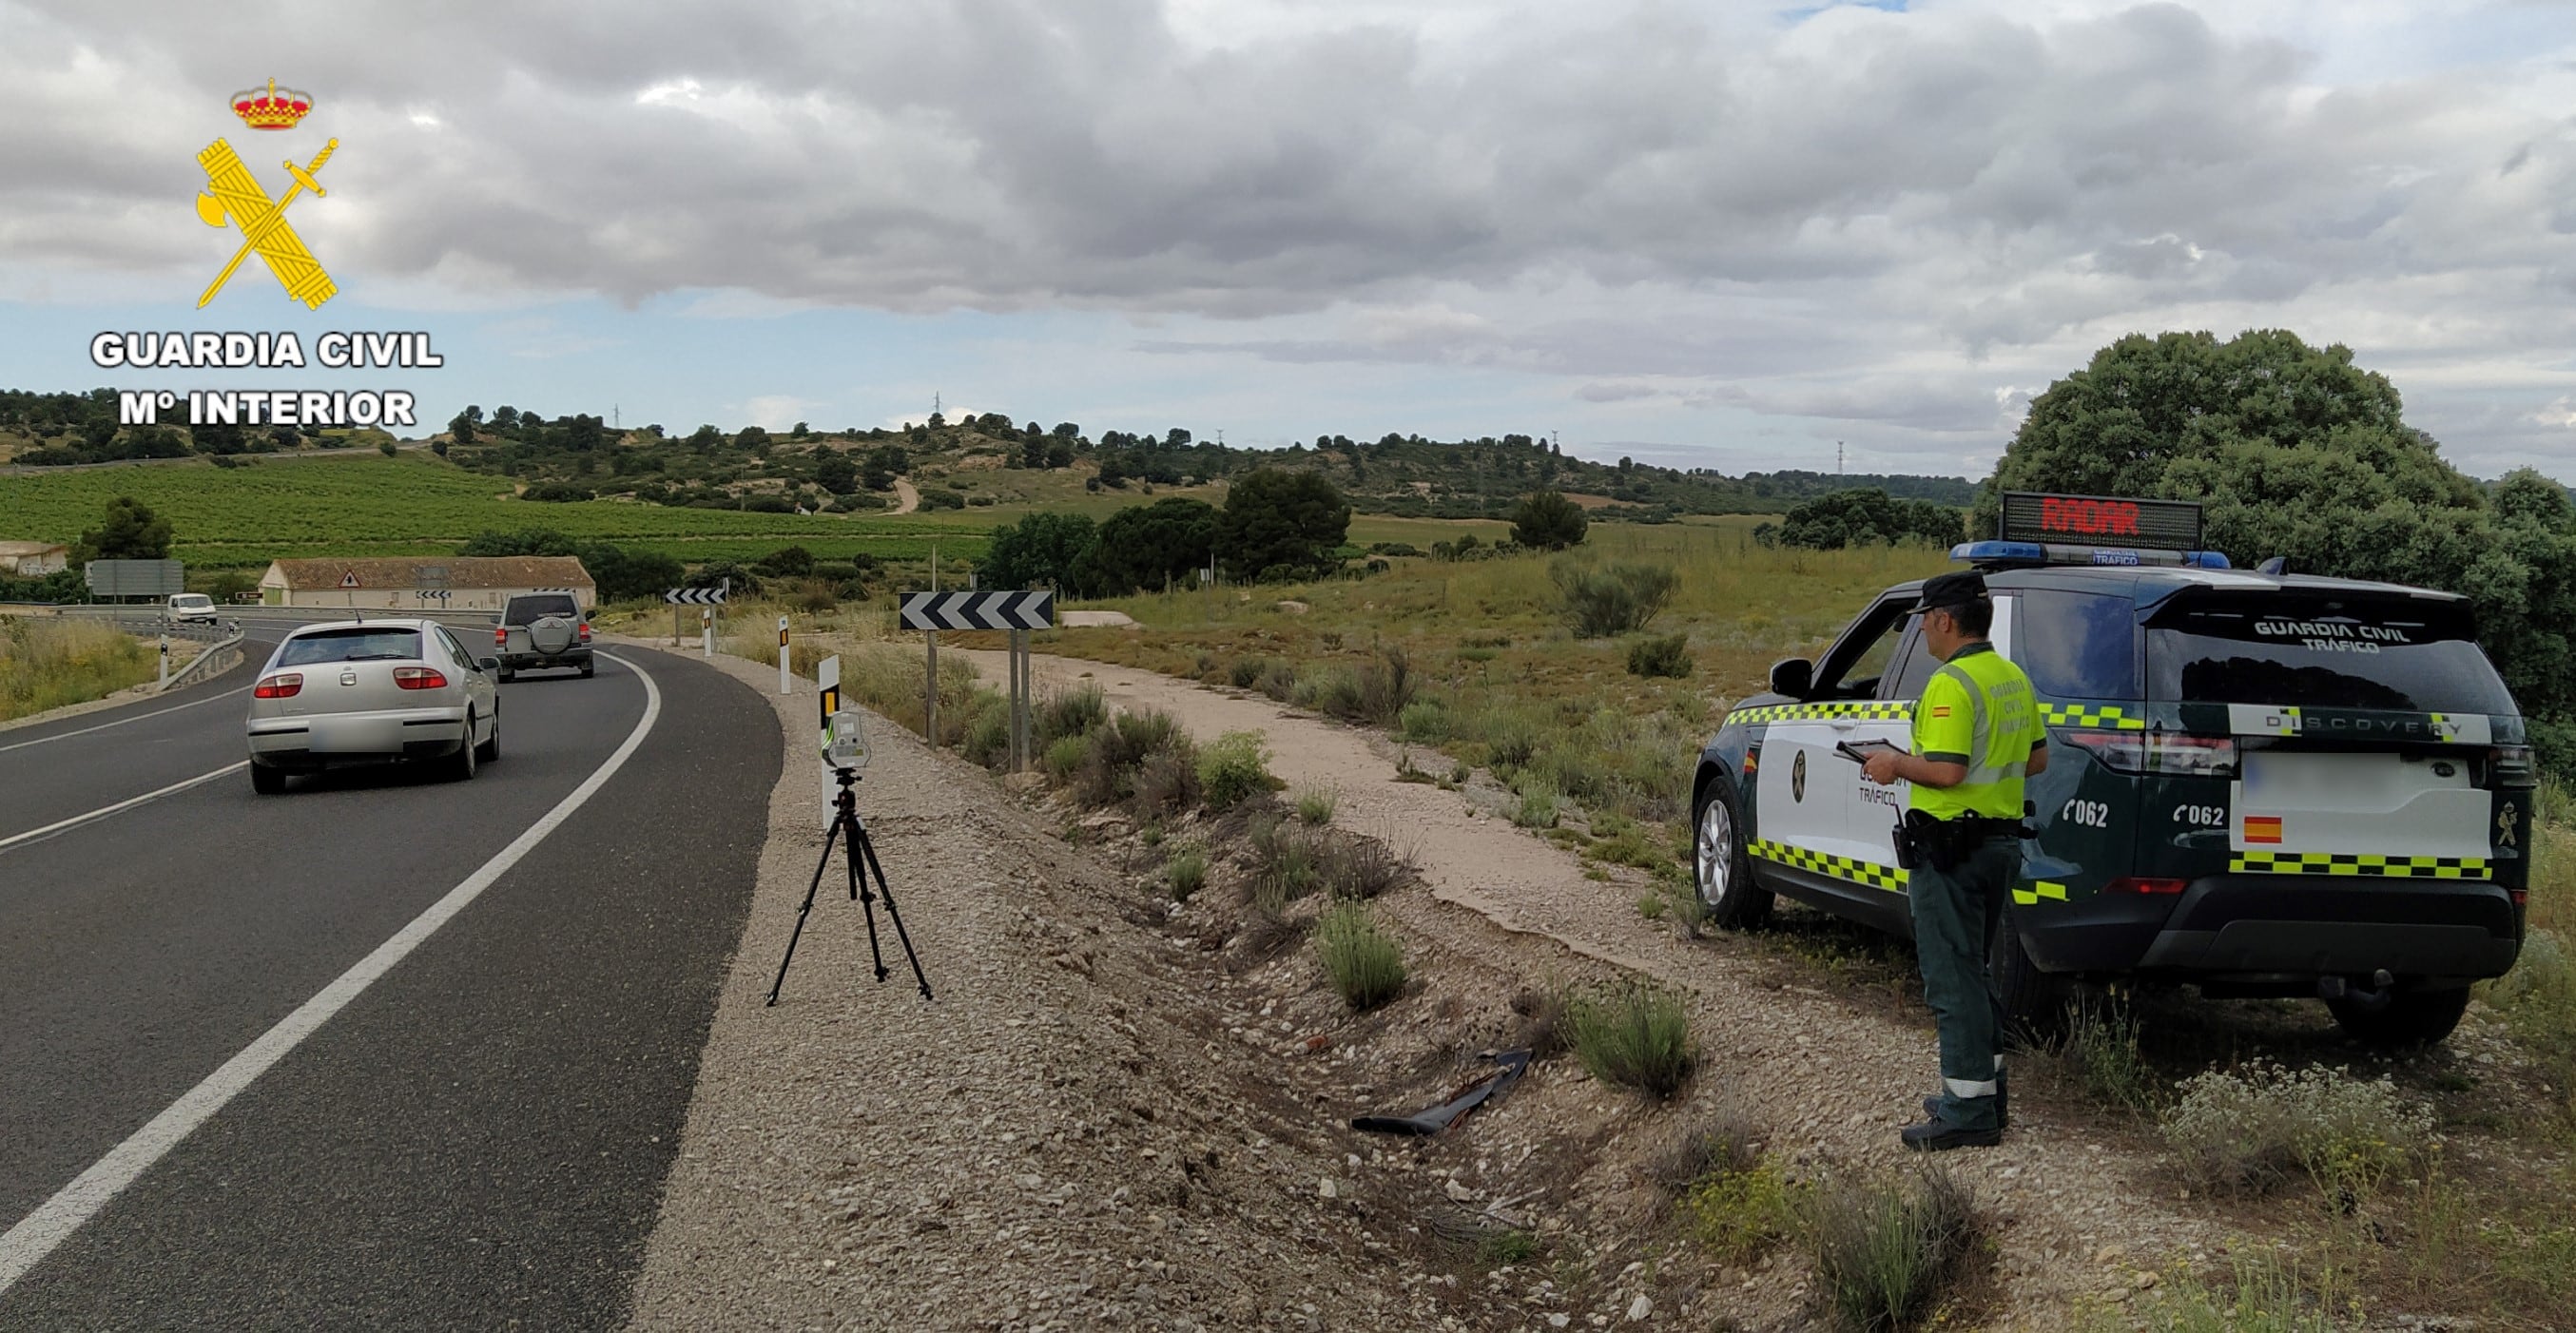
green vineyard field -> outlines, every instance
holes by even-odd
[[[610,500],[540,504],[509,496],[505,479],[462,471],[432,457],[405,455],[272,460],[227,470],[194,464],[85,469],[0,477],[0,539],[71,541],[98,521],[109,499],[129,494],[171,521],[176,536],[174,555],[195,567],[255,566],[277,557],[348,557],[440,554],[485,530],[551,529],[580,540],[662,551],[688,562],[755,558],[791,542],[830,560],[864,553],[888,560],[922,559],[935,541],[943,551],[971,558],[985,547],[985,522],[944,522],[922,516],[797,515],[677,508]]]

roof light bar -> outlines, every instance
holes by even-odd
[[[2233,568],[2225,554],[2213,551],[2172,551],[2093,547],[2019,541],[1990,540],[1961,543],[1951,548],[1951,559],[1984,567],[2079,565],[2126,567],[2151,566],[2226,569]]]

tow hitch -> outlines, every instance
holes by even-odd
[[[2318,984],[2318,997],[2322,1000],[2347,1002],[2365,1012],[2376,1013],[2388,1007],[2395,995],[2394,977],[2386,968],[2374,971],[2366,987],[2342,976],[2321,977]]]

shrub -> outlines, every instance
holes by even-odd
[[[1273,780],[1266,767],[1267,751],[1260,733],[1249,731],[1227,732],[1198,755],[1198,776],[1203,800],[1210,811],[1224,811],[1271,788]]]
[[[1539,1241],[1528,1230],[1506,1229],[1485,1235],[1478,1242],[1477,1255],[1479,1263],[1490,1270],[1527,1262],[1539,1252]]]
[[[1051,695],[1038,705],[1033,723],[1036,742],[1041,745],[1049,745],[1062,738],[1088,734],[1107,720],[1108,712],[1104,694],[1098,685],[1086,683]]]
[[[1447,709],[1435,700],[1419,700],[1405,706],[1399,713],[1398,731],[1405,739],[1435,744],[1449,737],[1449,715]]]
[[[1288,661],[1266,660],[1262,673],[1255,683],[1260,692],[1276,701],[1288,702],[1298,687],[1298,672]]]
[[[1169,715],[1151,709],[1119,714],[1089,733],[1088,750],[1073,783],[1077,801],[1096,807],[1115,805],[1138,794],[1138,775],[1153,755],[1175,752],[1186,763],[1193,756],[1188,738]]]
[[[1824,1306],[1846,1327],[1870,1333],[1904,1327],[1928,1312],[1964,1268],[1979,1236],[1973,1194],[1947,1171],[1936,1167],[1904,1182],[1833,1181],[1811,1195],[1801,1217]]]
[[[1687,1011],[1681,996],[1658,986],[1631,982],[1584,992],[1569,998],[1565,1026],[1569,1044],[1585,1067],[1596,1079],[1640,1090],[1658,1098],[1669,1098],[1681,1089],[1697,1060],[1689,1035]]]
[[[1276,817],[1259,817],[1249,828],[1249,841],[1254,853],[1256,886],[1273,891],[1271,895],[1281,905],[1314,893],[1322,884],[1316,840],[1301,829]]]
[[[1090,750],[1090,741],[1087,735],[1077,734],[1060,737],[1047,746],[1043,754],[1043,764],[1050,778],[1059,785],[1070,783],[1082,768]]]
[[[1401,648],[1383,644],[1357,672],[1355,697],[1347,716],[1378,725],[1393,724],[1412,701],[1418,689],[1418,681],[1410,671],[1409,657]]]
[[[1714,1174],[1747,1172],[1760,1162],[1763,1134],[1739,1104],[1722,1105],[1677,1132],[1640,1167],[1646,1179],[1667,1195],[1678,1196]]]
[[[1551,564],[1550,576],[1560,593],[1562,614],[1578,638],[1597,638],[1627,634],[1643,629],[1668,603],[1679,587],[1679,575],[1672,567],[1616,562],[1602,569],[1592,569],[1567,556]]]
[[[1315,942],[1322,965],[1335,990],[1352,1010],[1367,1010],[1398,996],[1407,978],[1399,946],[1393,938],[1377,926],[1365,908],[1350,902],[1329,909],[1317,920]]]
[[[2293,1071],[2273,1062],[2257,1059],[2238,1072],[2210,1070],[2183,1082],[2177,1102],[2164,1114],[2159,1126],[2185,1177],[2205,1190],[2250,1193],[2268,1192],[2302,1169],[2338,1201],[2347,1202],[2366,1194],[2424,1149],[2433,1124],[2429,1107],[2402,1097],[2387,1079],[2360,1081],[2339,1070],[2318,1067]]]
[[[1537,829],[1554,828],[1560,821],[1559,794],[1553,783],[1537,776],[1525,776],[1520,785],[1520,799],[1511,812],[1512,823],[1520,827]]]
[[[1195,756],[1182,750],[1166,749],[1149,754],[1139,766],[1134,779],[1133,807],[1139,815],[1185,812],[1199,804],[1201,792]]]
[[[1680,1210],[1692,1235],[1721,1258],[1736,1261],[1752,1259],[1787,1234],[1793,1221],[1792,1200],[1786,1176],[1777,1162],[1758,1158],[1750,1167],[1727,1166],[1710,1172],[1689,1188],[1680,1201]]]
[[[1187,847],[1175,852],[1165,865],[1164,876],[1168,891],[1175,901],[1186,902],[1205,885],[1209,868],[1206,852],[1196,847]]]
[[[1687,678],[1692,672],[1694,664],[1688,652],[1688,635],[1679,633],[1668,636],[1640,638],[1631,644],[1626,655],[1627,670],[1630,674],[1645,678]]]
[[[1525,547],[1547,550],[1558,550],[1583,542],[1588,526],[1588,518],[1580,507],[1559,492],[1539,491],[1523,498],[1513,513],[1512,541]]]
[[[1373,899],[1405,883],[1415,871],[1412,864],[1378,839],[1348,835],[1315,834],[1309,838],[1309,853],[1323,887],[1339,900]]]
[[[2094,1101],[2120,1110],[2143,1112],[2152,1109],[2158,1082],[2140,1051],[2138,1019],[2125,1005],[2070,1005],[2064,1031],[2048,1055]]]
[[[990,768],[998,767],[1007,762],[1010,748],[1011,722],[1009,701],[998,696],[988,696],[968,719],[962,744],[963,755],[971,762]]]
[[[1321,783],[1309,783],[1300,787],[1295,795],[1294,804],[1300,818],[1307,824],[1320,826],[1331,823],[1338,806],[1338,790],[1329,785]]]
[[[1250,688],[1260,681],[1271,664],[1269,658],[1255,656],[1234,659],[1228,666],[1228,678],[1231,684],[1238,688]]]

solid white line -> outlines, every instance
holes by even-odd
[[[247,767],[250,762],[246,759],[197,776],[32,830],[0,839],[0,850],[107,817],[150,801],[213,781]]]
[[[230,691],[185,703],[84,728],[0,746],[0,753],[92,733],[214,702],[245,692],[251,686],[243,686]]]
[[[0,1234],[0,1295],[179,1143],[471,903],[597,793],[641,745],[658,718],[662,700],[652,677],[634,662],[604,652],[600,654],[634,671],[646,688],[646,709],[629,736],[589,777],[523,833],[425,911],[125,1140],[4,1234]]]

